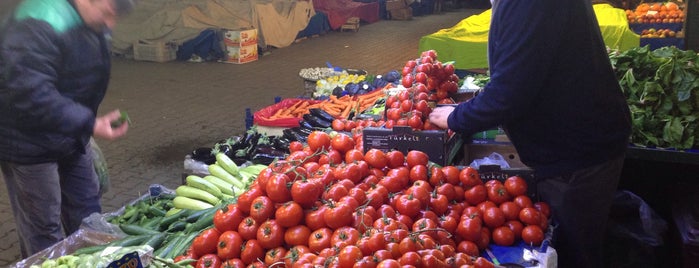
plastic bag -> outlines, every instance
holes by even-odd
[[[91,151],[92,151],[94,167],[100,183],[100,194],[103,194],[109,191],[110,185],[107,162],[101,150],[94,139],[95,138],[91,138],[89,143]]]
[[[607,236],[605,245],[606,267],[662,267],[661,256],[658,255],[658,248],[664,244],[664,238],[668,229],[667,222],[663,219],[642,199],[638,196],[628,191],[617,191],[610,211],[610,215],[607,226]]]
[[[510,168],[509,163],[505,160],[503,156],[497,153],[493,152],[487,157],[480,159],[476,159],[469,165],[472,167],[476,169],[477,169],[482,165],[497,165],[501,167],[501,169],[505,169]]]

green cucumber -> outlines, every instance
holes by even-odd
[[[160,232],[156,230],[145,228],[139,225],[129,224],[120,224],[119,227],[123,232],[129,235],[148,235],[159,234]]]

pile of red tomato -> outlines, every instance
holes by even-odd
[[[427,154],[419,151],[400,152],[371,149],[364,153],[356,148],[351,138],[341,133],[333,134],[317,131],[310,135],[306,145],[296,142],[290,146],[291,154],[284,160],[275,162],[262,172],[246,192],[240,195],[235,204],[230,204],[215,213],[213,226],[196,237],[184,256],[178,256],[176,260],[188,258],[197,259],[196,267],[420,267],[493,267],[492,263],[479,255],[489,244],[510,245],[521,239],[528,244],[538,245],[542,242],[550,212],[548,206],[541,202],[534,203],[526,194],[528,186],[522,177],[513,176],[504,181],[492,180],[484,183],[475,169],[430,165]]]

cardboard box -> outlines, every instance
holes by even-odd
[[[417,150],[422,151],[428,154],[430,161],[440,165],[450,165],[461,149],[462,140],[459,135],[449,136],[446,131],[438,130],[414,131],[409,127],[401,126],[396,126],[391,129],[370,127],[363,130],[363,139],[365,152],[373,148],[387,152],[391,150],[398,150],[406,154],[411,150]]]
[[[408,7],[393,10],[389,10],[389,12],[391,20],[411,20],[412,18],[412,8]]]
[[[489,156],[493,153],[497,153],[502,156],[511,168],[529,168],[524,164],[523,164],[514,146],[508,142],[496,142],[479,143],[471,143],[465,144],[463,150],[464,154],[463,161],[463,165],[468,165],[474,161],[472,160],[485,158]]]
[[[258,59],[257,44],[242,46],[226,46],[226,53],[227,51],[226,58],[222,61],[226,63],[231,63],[240,64],[245,63],[252,62]]]
[[[256,45],[258,42],[258,33],[257,29],[243,29],[239,30],[225,30],[223,35],[224,44],[227,46],[241,46]]]
[[[405,0],[387,0],[386,3],[386,10],[391,11],[391,10],[402,9],[408,7],[407,2],[406,4]]]

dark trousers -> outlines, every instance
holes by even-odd
[[[537,185],[538,193],[543,201],[547,202],[551,206],[554,228],[552,243],[558,254],[559,263],[558,267],[566,268],[571,267],[603,267],[603,248],[605,232],[605,227],[609,214],[614,194],[617,188],[623,166],[624,158],[620,157],[592,167],[579,170],[567,175],[550,178],[543,178]]]
[[[26,258],[58,242],[65,237],[78,229],[83,219],[93,213],[101,213],[99,189],[99,182],[94,169],[92,154],[90,149],[86,148],[87,154],[79,154],[54,162],[29,165],[23,165],[0,161],[0,169],[7,188],[17,228],[22,257]]]

